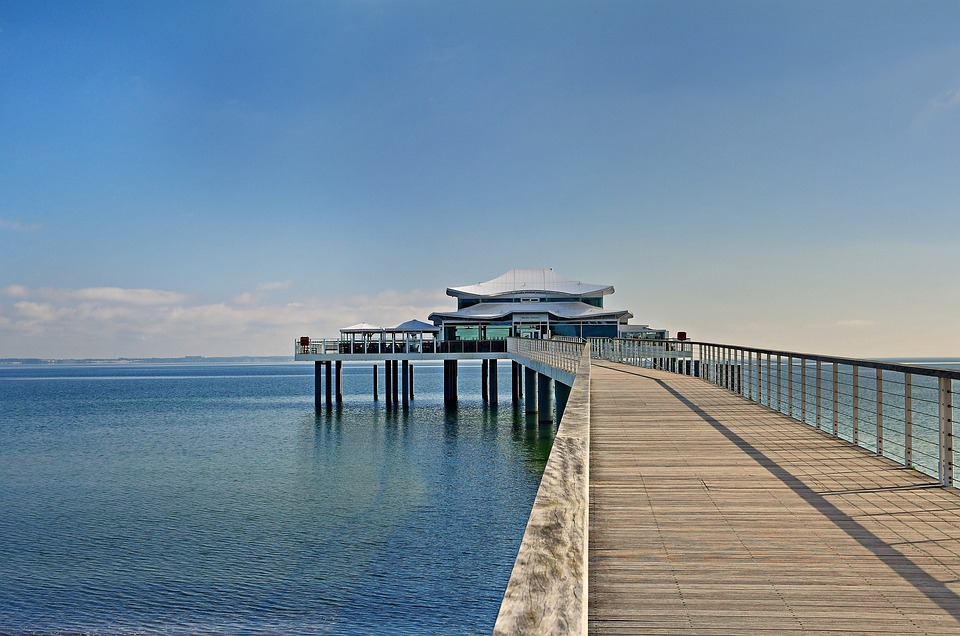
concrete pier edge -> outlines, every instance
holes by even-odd
[[[493,633],[497,635],[520,634],[587,635],[588,581],[590,371],[590,348],[588,343],[584,348],[573,385],[552,448],[501,605]]]

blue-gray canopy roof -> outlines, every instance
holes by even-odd
[[[411,333],[416,332],[426,332],[435,333],[439,332],[439,327],[430,324],[419,320],[414,319],[405,322],[386,331]]]
[[[438,321],[477,320],[505,320],[513,314],[548,314],[557,320],[586,320],[615,319],[619,321],[626,321],[634,316],[627,310],[608,310],[596,307],[580,302],[501,303],[491,303],[483,302],[452,312],[433,312],[429,319]]]

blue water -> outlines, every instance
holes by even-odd
[[[343,409],[314,413],[312,365],[115,365],[0,367],[0,633],[298,634],[470,634],[491,632],[554,433],[512,410],[507,394],[496,409],[485,408],[479,398],[479,366],[460,369],[460,408],[450,413],[442,406],[442,366],[416,366],[416,399],[409,410],[391,410],[371,400],[371,367],[345,367]],[[508,369],[501,367],[500,387],[510,387]]]

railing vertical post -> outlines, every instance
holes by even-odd
[[[852,391],[852,429],[853,443],[859,446],[859,366],[854,364],[852,368],[852,380],[853,384]]]
[[[800,360],[801,386],[801,422],[806,423],[806,359],[801,357]]]
[[[833,436],[838,437],[839,433],[839,363],[833,362],[832,379],[833,425]]]
[[[793,404],[793,396],[794,392],[793,388],[794,380],[794,361],[793,356],[788,356],[788,415],[792,418],[794,413]]]
[[[815,399],[816,404],[815,415],[816,427],[821,430],[822,412],[822,362],[818,359],[816,362],[816,376]]]
[[[728,390],[730,389],[729,360],[729,347],[721,347],[721,362],[723,369],[723,387]]]
[[[912,466],[912,373],[904,373],[904,465],[908,467]]]
[[[782,356],[778,352],[777,357],[776,374],[777,380],[776,393],[777,411],[782,412],[781,388],[782,382]]]
[[[743,395],[743,349],[737,349],[733,359],[735,365],[737,365],[737,395]]]
[[[719,354],[719,363],[722,370],[721,375],[721,386],[726,389],[729,389],[728,364],[727,360],[728,352],[728,347],[720,347]]]
[[[939,380],[939,412],[940,450],[940,481],[943,486],[952,486],[953,478],[953,439],[951,380],[942,376]]]
[[[882,369],[876,369],[876,451],[878,455],[883,455],[883,379]]]
[[[735,348],[728,348],[728,372],[730,375],[730,390],[736,393],[737,385],[737,367],[736,363],[737,351]]]
[[[763,394],[762,387],[763,374],[761,369],[762,361],[762,353],[757,351],[756,378],[756,386],[757,394],[756,399],[757,403],[762,405]]]

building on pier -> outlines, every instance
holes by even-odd
[[[559,420],[572,382],[568,372],[552,370],[550,366],[528,361],[521,364],[515,349],[523,345],[536,346],[532,339],[569,338],[618,338],[666,339],[669,333],[642,325],[628,325],[632,312],[604,308],[604,297],[613,293],[614,287],[569,280],[548,269],[515,269],[487,282],[447,289],[447,294],[457,299],[457,310],[430,314],[431,324],[413,319],[390,329],[365,322],[340,329],[339,337],[318,339],[303,335],[295,343],[295,360],[315,362],[315,400],[317,408],[342,403],[342,366],[344,362],[383,362],[383,394],[388,405],[407,404],[413,399],[413,363],[442,360],[444,367],[444,401],[456,403],[459,361],[480,361],[483,400],[497,404],[498,360],[511,361],[511,399],[516,406],[522,397],[527,413],[539,413],[541,418]],[[380,395],[379,364],[373,364],[372,391],[375,401]]]
[[[631,326],[627,323],[634,315],[629,311],[604,308],[604,297],[615,292],[612,285],[586,283],[563,278],[551,268],[537,269],[513,269],[492,280],[472,285],[447,288],[447,295],[457,298],[457,310],[433,313],[428,317],[439,330],[443,341],[474,340],[495,340],[510,337],[548,338],[558,336],[587,338],[594,337],[617,337],[626,331],[649,338],[665,338],[669,335],[663,330],[653,330],[645,326]]]

